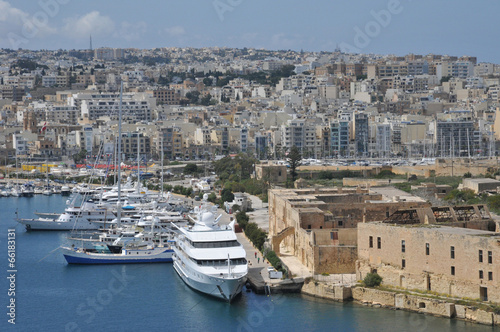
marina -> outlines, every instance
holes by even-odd
[[[14,227],[16,234],[17,280],[16,296],[17,306],[17,329],[22,330],[96,330],[164,329],[167,319],[170,330],[246,331],[269,330],[331,330],[333,325],[337,329],[347,331],[397,331],[410,330],[424,331],[429,330],[452,331],[491,331],[491,327],[402,311],[376,309],[352,303],[342,304],[295,294],[273,294],[266,296],[245,291],[230,304],[194,291],[178,277],[171,264],[95,265],[86,266],[67,264],[58,247],[67,242],[67,232],[26,232],[23,227],[15,222],[16,210],[21,218],[31,217],[35,211],[64,211],[66,198],[59,195],[46,196],[38,195],[31,198],[23,197],[0,197],[0,207],[3,211],[0,226],[0,235],[2,240],[7,238],[7,230]],[[8,289],[8,280],[3,277],[0,286],[4,290]],[[3,271],[7,271],[7,259],[2,263]],[[0,328],[7,326],[6,320],[1,320]],[[247,252],[248,257],[253,256],[253,252]]]

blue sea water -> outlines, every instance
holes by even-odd
[[[51,212],[64,210],[66,198],[55,195],[26,198],[0,198],[0,267],[2,276],[0,284],[0,331],[238,331],[441,331],[490,331],[494,328],[460,321],[394,310],[370,308],[351,303],[341,304],[299,295],[274,295],[269,297],[245,292],[231,305],[200,294],[187,287],[175,273],[171,264],[153,264],[105,266],[68,266],[58,248],[65,240],[66,232],[28,232],[14,221],[16,210],[22,218],[33,218],[35,211]],[[9,228],[16,228],[15,325],[8,323],[9,287],[7,234]]]

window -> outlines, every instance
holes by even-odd
[[[493,272],[488,272],[488,280],[491,281],[493,280]]]
[[[488,251],[488,263],[491,264],[492,264],[492,251]]]
[[[339,220],[338,223],[339,228],[341,226],[343,226],[343,221]]]
[[[405,251],[405,240],[402,240],[401,243],[401,250],[403,254]]]
[[[373,248],[373,237],[371,236],[369,236],[369,248]]]
[[[406,266],[406,262],[404,258],[402,261],[402,268],[403,270]]]
[[[479,262],[482,263],[483,261],[483,251],[481,250],[479,250]]]
[[[377,237],[377,248],[380,249],[381,249],[381,238],[379,237]]]
[[[455,275],[455,266],[451,266],[451,275]]]
[[[451,259],[455,259],[455,250],[454,246],[451,246],[450,251],[450,253]]]
[[[483,272],[481,269],[479,272],[479,278],[482,279],[483,279]]]
[[[430,244],[428,243],[426,243],[426,255],[430,255]]]

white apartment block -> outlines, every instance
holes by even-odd
[[[63,123],[75,125],[78,123],[78,119],[80,115],[80,113],[77,107],[64,105],[62,106],[49,106],[46,110],[45,115],[46,113],[46,121],[50,123]]]
[[[113,119],[118,119],[118,112],[120,101],[120,96],[116,93],[105,93],[101,94],[97,93],[93,94],[81,93],[83,94],[76,94],[70,97],[70,105],[73,106],[80,107],[82,118],[88,118],[89,120],[93,120],[103,116],[108,116]],[[152,95],[144,93],[130,93],[126,94],[123,94],[122,111],[122,115],[123,119],[128,119],[136,121],[151,121],[152,117],[152,111],[156,106],[156,102]]]
[[[307,154],[315,156],[319,155],[321,152],[321,141],[316,138],[316,129],[315,125],[307,123],[307,121],[303,119],[296,119],[292,120],[288,120],[286,124],[282,125],[281,130],[281,146],[288,151],[295,145],[303,155]]]
[[[385,156],[389,156],[391,151],[391,125],[388,123],[381,123],[376,125],[376,151],[380,157]]]

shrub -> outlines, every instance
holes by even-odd
[[[376,287],[380,285],[382,281],[382,277],[380,276],[376,273],[368,273],[364,279],[363,282],[366,287]]]
[[[319,174],[319,179],[324,179],[329,180],[333,179],[333,173],[330,171],[320,171]]]
[[[282,268],[281,261],[274,251],[268,251],[265,257],[277,271],[278,270]]]
[[[244,228],[246,236],[250,239],[250,241],[260,250],[258,251],[262,251],[263,247],[264,244],[267,238],[267,233],[260,229],[257,224],[252,222],[253,223],[247,223]]]
[[[466,178],[471,178],[472,176],[471,172],[467,172],[465,173],[464,173],[463,177]]]
[[[236,218],[237,222],[241,228],[245,230],[245,229],[247,225],[249,220],[249,216],[244,212],[239,212],[236,214]]]
[[[379,179],[388,178],[393,178],[396,174],[389,170],[382,170],[374,177]]]
[[[208,201],[215,204],[217,198],[215,192],[214,194],[213,192],[209,194],[208,197]]]

